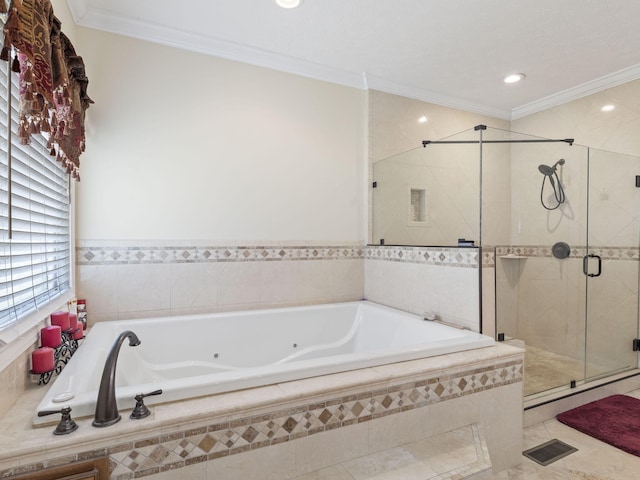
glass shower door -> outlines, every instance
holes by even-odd
[[[639,222],[640,190],[636,185],[636,175],[640,174],[640,158],[589,148],[587,247],[583,261],[583,273],[586,277],[585,330],[585,381],[591,380],[636,368],[638,363],[637,352],[633,350],[633,339],[638,336],[638,310],[640,226]]]
[[[542,144],[521,143],[510,145],[510,182],[509,201],[511,208],[509,243],[502,246],[497,239],[495,269],[497,334],[522,343],[525,349],[525,371],[524,394],[530,399],[569,389],[572,385],[583,381],[585,369],[585,303],[586,277],[582,272],[582,259],[586,251],[587,197],[587,147],[560,143]],[[499,174],[498,168],[485,174],[490,177]],[[493,213],[487,208],[487,217]]]
[[[639,337],[640,213],[640,157],[607,152],[578,145],[514,143],[510,146],[508,172],[510,187],[501,198],[491,191],[488,200],[483,199],[483,220],[487,217],[499,226],[505,215],[496,213],[490,202],[510,204],[511,212],[508,232],[482,244],[495,245],[495,316],[497,338],[514,339],[526,347],[524,395],[532,404],[549,395],[561,394],[576,386],[638,368],[638,352],[633,350],[634,340]],[[492,160],[497,156],[487,147],[483,177],[498,179],[507,166]]]

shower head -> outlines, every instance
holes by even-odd
[[[540,197],[541,202],[544,208],[548,210],[556,210],[566,199],[563,187],[557,171],[557,165],[561,166],[565,164],[565,160],[561,158],[551,166],[540,164],[537,169],[545,176],[542,182]],[[545,203],[544,196],[545,184],[548,178],[552,191],[553,189],[553,196],[557,203],[550,206]]]
[[[543,164],[538,165],[538,169],[543,175],[548,176],[552,176],[555,171],[555,166],[553,167]]]
[[[538,166],[538,169],[543,175],[551,177],[555,172],[556,174],[557,166],[560,165],[564,165],[565,161],[564,159],[560,159],[552,166],[550,166],[542,164]]]

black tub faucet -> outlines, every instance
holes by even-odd
[[[112,425],[118,422],[121,418],[118,409],[115,394],[115,381],[117,358],[122,344],[127,337],[131,346],[138,346],[141,342],[135,333],[131,331],[125,331],[120,334],[114,343],[107,357],[104,368],[98,394],[94,420],[92,425],[96,427],[104,427]]]

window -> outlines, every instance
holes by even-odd
[[[14,324],[24,316],[37,310],[70,289],[71,282],[69,177],[56,158],[50,155],[46,146],[47,140],[40,134],[33,134],[29,145],[22,145],[17,134],[19,101],[18,96],[18,74],[9,71],[8,63],[0,60],[0,331]],[[10,77],[11,87],[7,88]],[[10,123],[11,134],[7,131]]]

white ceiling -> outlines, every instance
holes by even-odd
[[[272,0],[67,0],[77,24],[172,46],[364,89],[369,88],[503,118],[517,118],[613,86],[640,78],[640,0],[305,0],[300,8],[288,10],[277,7]],[[523,72],[528,76],[521,84],[505,85],[502,80],[507,73]]]

